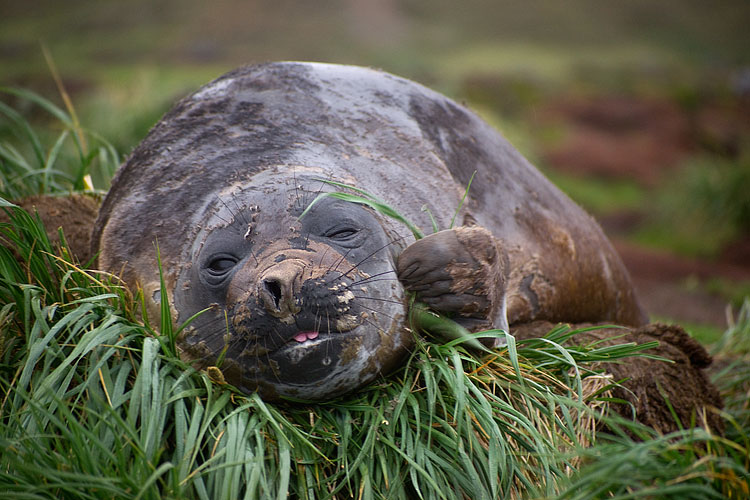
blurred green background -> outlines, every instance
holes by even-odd
[[[378,67],[418,81],[463,102],[490,122],[558,185],[597,217],[624,257],[647,308],[658,319],[678,320],[708,341],[727,324],[727,305],[736,307],[750,292],[750,4],[747,0],[702,1],[686,0],[645,1],[541,0],[521,2],[481,0],[333,0],[311,1],[272,0],[53,1],[0,0],[0,85],[31,89],[63,105],[40,46],[46,45],[84,126],[103,135],[125,156],[174,101],[237,65],[272,60],[316,60]],[[0,99],[43,128],[46,116],[24,101],[5,94]],[[0,121],[0,140],[8,140],[8,129]]]

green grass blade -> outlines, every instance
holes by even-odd
[[[467,196],[472,183],[477,172],[476,169],[472,174],[470,178],[464,193],[460,202],[454,213],[453,217],[452,217],[449,225],[449,229],[453,228],[455,220],[463,205]]]

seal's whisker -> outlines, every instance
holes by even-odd
[[[309,242],[311,231],[307,231],[307,234],[306,232],[303,248],[303,250],[307,250]]]
[[[281,345],[282,345],[288,341],[290,339],[285,339],[283,335],[276,328],[272,328],[271,331],[274,337],[275,336],[280,342],[281,340]],[[271,335],[265,335],[264,337],[267,339],[271,339]]]
[[[393,277],[395,278],[388,278],[370,279],[370,278],[357,282],[356,284],[354,283],[348,286],[348,289],[352,289],[353,286],[357,286],[364,285],[371,283],[374,283],[388,281],[398,281],[398,278]]]
[[[223,316],[218,316],[213,318],[203,317],[200,322],[193,323],[193,326],[202,330],[207,330],[205,335],[209,338],[213,338],[214,335],[223,335],[227,333],[226,324]],[[216,332],[212,332],[210,331],[216,328]]]
[[[236,207],[237,213],[235,214],[223,199],[219,195],[217,197],[232,215],[233,219],[237,219],[238,214],[244,224],[249,227],[251,222],[246,218],[244,213],[237,201],[235,194],[231,192],[232,201]]]
[[[399,279],[397,278],[390,278],[374,279],[387,274],[397,272],[393,269],[386,271],[369,276],[358,280],[348,284],[344,283],[346,289],[351,291],[352,287],[360,285],[364,283],[372,283],[380,281],[394,281]],[[329,281],[324,283],[327,287],[337,281],[342,280],[347,276],[342,274],[335,277]]]
[[[338,268],[338,267],[346,258],[353,249],[349,248],[344,254],[342,254],[340,259],[338,259],[336,263],[328,268],[326,271],[326,273],[332,272]],[[334,279],[337,279],[341,277],[338,277]]]
[[[322,267],[323,265],[323,261],[325,258],[328,252],[331,248],[330,246],[326,245],[325,249],[320,259],[320,261],[318,265],[318,267]]]
[[[315,315],[315,319],[316,331],[319,331],[322,324],[322,318],[319,314],[320,309],[318,308]],[[330,332],[330,327],[328,327],[328,332]]]
[[[380,314],[388,318],[393,321],[397,321],[395,317],[385,313],[381,310],[366,306],[366,305],[362,304],[358,304],[358,307],[371,311],[377,314]]]
[[[260,264],[260,263],[257,257],[253,251],[251,250],[253,249],[248,249],[249,254],[253,257],[256,263],[256,266],[259,266]]]
[[[315,199],[321,194],[323,189],[327,183],[328,182],[330,181],[333,175],[333,172],[329,172],[328,176],[326,180],[321,180],[320,182],[320,186],[315,194],[315,195],[309,203],[305,199],[305,207],[306,207]]]
[[[227,226],[231,226],[231,222],[225,219],[217,214],[214,214],[215,217],[226,223]]]
[[[346,290],[353,290],[353,286],[354,287],[364,284],[371,283],[375,283],[381,281],[398,281],[398,277],[390,278],[378,278],[386,274],[392,273],[396,273],[395,269],[390,270],[386,271],[374,274],[374,275],[363,278],[346,285]],[[346,275],[342,275],[337,277],[326,284],[329,285],[337,280],[343,279]]]
[[[233,287],[241,292],[251,294],[253,292],[251,288],[246,288],[235,282],[237,280],[230,280],[229,287]],[[253,253],[253,257],[255,258],[255,256]],[[257,259],[256,257],[256,261],[257,263]]]
[[[264,354],[267,366],[271,366],[272,364],[272,360],[271,360],[269,352],[267,352]],[[275,370],[270,370],[277,382],[281,383],[281,380],[278,374]]]
[[[327,328],[329,332],[331,331],[330,324],[330,317],[328,312],[326,309],[326,318]],[[326,351],[325,349],[326,354],[326,358],[327,358],[329,354],[329,350],[331,343],[329,340],[327,343],[326,341]]]
[[[375,322],[366,318],[362,321],[370,326],[374,327],[378,332],[383,332],[384,330],[382,327]],[[385,315],[385,316],[389,317],[386,315]]]
[[[222,197],[217,195],[216,197],[229,212],[234,220],[235,219],[237,218],[237,214],[235,214],[232,210],[222,198]],[[241,214],[241,211],[238,212]],[[217,217],[222,218],[218,216],[217,214]],[[244,215],[243,218],[244,220]]]
[[[353,282],[348,286],[353,286],[369,281],[379,281],[374,279],[387,274],[392,273],[396,273],[395,269],[391,269],[391,270],[380,272]],[[383,280],[397,280],[397,278],[386,278]]]
[[[365,299],[383,302],[385,302],[403,305],[403,303],[404,302],[395,300],[389,299],[380,298],[368,296],[359,296],[355,295],[354,298],[361,299]]]
[[[237,201],[237,198],[235,194],[236,193],[232,193],[232,201],[241,217],[244,224],[250,225],[250,221],[246,218],[244,213]]]
[[[300,200],[300,198],[298,190],[298,185],[296,177],[296,167],[292,167],[292,174],[295,193],[295,199],[293,205],[295,208]],[[300,203],[300,207],[301,209],[301,205]]]
[[[367,260],[375,255],[389,246],[398,242],[406,238],[406,236],[403,236],[395,240],[392,240],[385,244],[380,247],[356,263],[348,270],[341,274],[347,275],[353,270],[359,267],[363,263]]]
[[[345,272],[341,273],[341,275],[333,278],[333,279],[325,284],[328,285],[339,279],[341,279],[349,274],[353,270],[358,268],[361,264],[381,251],[391,244],[396,241],[392,241],[387,243],[366,256],[357,263],[353,265]],[[341,264],[352,249],[349,249],[336,264],[326,272],[331,272],[337,270],[338,266]]]

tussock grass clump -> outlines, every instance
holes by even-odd
[[[733,417],[732,425],[727,428],[727,436],[737,441],[744,441],[746,448],[750,449],[750,443],[748,439],[750,432],[750,298],[746,298],[735,321],[731,322],[728,328],[714,347],[713,352],[716,366],[713,371],[712,379],[724,396],[725,410]]]
[[[605,414],[609,379],[602,382],[591,363],[636,354],[643,346],[566,346],[578,333],[560,325],[543,338],[517,343],[508,335],[507,346],[479,359],[462,348],[463,338],[439,345],[417,339],[417,346],[401,370],[354,394],[324,404],[266,403],[256,395],[244,395],[185,364],[173,354],[172,341],[136,320],[134,299],[112,278],[80,269],[54,254],[38,221],[19,209],[12,209],[11,223],[2,227],[3,250],[0,256],[0,329],[2,333],[0,376],[0,486],[8,498],[287,498],[476,498],[553,497],[589,498],[638,491],[684,499],[686,493],[739,492],[748,485],[741,456],[749,447],[697,430],[661,438],[639,425]],[[26,259],[21,265],[13,256],[10,247]],[[613,471],[634,468],[627,476]],[[594,432],[606,423],[608,432]]]
[[[290,493],[303,498],[400,497],[453,498],[460,493],[475,498],[502,497],[517,489],[540,488],[553,493],[554,479],[567,473],[566,463],[558,458],[559,449],[579,441],[575,422],[584,409],[572,396],[574,391],[524,358],[524,347],[511,344],[491,359],[479,361],[455,343],[441,346],[421,342],[402,370],[355,395],[323,405],[267,404],[255,395],[245,397],[176,359],[166,339],[135,320],[132,300],[122,288],[54,256],[42,227],[22,210],[13,210],[11,224],[1,228],[4,242],[0,272],[0,293],[6,305],[2,308],[2,406],[0,412],[2,456],[0,482],[8,495],[22,497],[116,497],[281,498]],[[28,264],[20,265],[6,246],[27,257]],[[576,362],[568,356],[565,370]],[[536,354],[550,362],[556,357]]]

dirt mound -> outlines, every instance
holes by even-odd
[[[14,201],[15,204],[23,208],[32,215],[38,213],[47,231],[48,236],[52,244],[57,247],[60,243],[58,228],[64,228],[64,236],[71,252],[83,263],[87,262],[95,256],[90,247],[90,234],[97,216],[100,202],[89,196],[81,195],[70,195],[68,196],[36,196]],[[0,211],[0,222],[8,222],[6,212]]]
[[[679,326],[656,323],[634,329],[604,328],[580,333],[573,338],[572,342],[580,345],[596,342],[600,345],[615,345],[630,342],[641,344],[657,340],[660,345],[646,352],[668,359],[672,362],[636,356],[610,363],[601,363],[600,367],[613,376],[614,380],[623,381],[620,387],[613,390],[613,396],[628,403],[613,403],[612,408],[625,417],[632,418],[663,433],[679,430],[679,426],[672,413],[672,409],[683,427],[690,427],[693,419],[699,424],[708,424],[712,429],[722,431],[722,419],[715,412],[703,408],[721,408],[723,404],[719,392],[709,380],[705,370],[713,361],[705,349]],[[546,334],[554,325],[545,321],[515,327],[512,332],[517,339],[532,338]],[[574,329],[590,325],[572,325]]]

